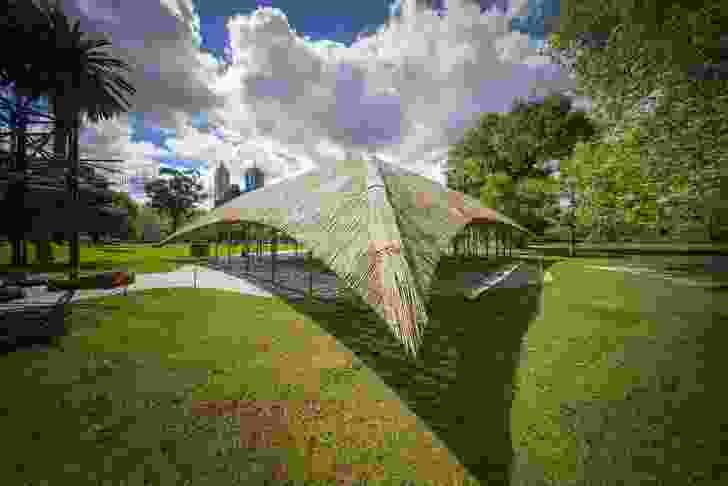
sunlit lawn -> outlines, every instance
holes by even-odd
[[[41,479],[81,485],[129,478],[128,484],[184,484],[261,484],[277,462],[289,463],[288,476],[319,485],[350,473],[373,484],[463,484],[463,464],[484,484],[540,485],[645,484],[728,484],[728,462],[723,450],[728,432],[722,377],[728,318],[725,290],[685,286],[641,276],[586,268],[593,265],[617,265],[617,261],[595,258],[570,261],[546,260],[555,281],[545,286],[541,319],[538,288],[493,290],[474,303],[447,295],[433,297],[422,355],[416,362],[406,360],[401,347],[377,318],[344,304],[298,303],[198,289],[158,289],[76,304],[69,323],[72,334],[60,340],[61,348],[25,349],[0,357],[6,393],[0,394],[0,428],[9,447],[0,462],[0,476],[6,484],[42,484]],[[242,429],[230,413],[219,418],[197,416],[191,411],[199,400],[277,402],[289,411],[287,420],[273,429],[268,447],[248,450],[239,446],[251,436],[255,422]],[[36,457],[43,457],[44,468],[35,467]],[[448,446],[444,450],[429,428]],[[239,479],[247,470],[250,482]]]
[[[158,247],[148,244],[105,245],[93,246],[82,244],[80,249],[81,259],[81,275],[109,271],[123,270],[139,273],[151,273],[172,271],[185,264],[185,260],[190,256],[190,244],[175,244]],[[14,267],[10,265],[11,259],[11,247],[7,245],[0,245],[0,273],[11,271],[23,271],[56,274],[67,273],[69,257],[69,248],[66,244],[62,246],[53,244],[54,263],[47,265],[37,262],[35,254],[35,245],[29,245],[29,265],[25,267]],[[295,249],[295,245],[285,244],[278,244],[278,251]],[[230,245],[231,253],[239,255],[242,248],[241,245]],[[227,245],[219,245],[219,255],[227,255]],[[211,256],[215,256],[215,248],[212,244],[209,252]],[[264,245],[264,251],[270,251],[270,245]],[[251,245],[252,250],[256,247]]]

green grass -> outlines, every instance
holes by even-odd
[[[295,312],[282,301],[201,289],[154,289],[119,299],[113,297],[75,304],[69,324],[71,334],[58,340],[59,347],[24,349],[0,357],[6,392],[0,400],[0,424],[5,442],[14,444],[0,463],[0,474],[6,485],[60,481],[64,484],[96,484],[95,480],[133,478],[141,484],[144,477],[154,484],[183,484],[186,478],[197,484],[261,484],[277,456],[290,465],[291,478],[312,480],[307,484],[333,484],[332,464],[351,465],[359,474],[384,480],[381,484],[401,484],[400,479],[416,479],[420,485],[440,475],[465,473],[448,451],[437,450],[437,442],[422,425],[369,370],[307,318]],[[250,452],[236,446],[240,433],[231,417],[208,418],[191,415],[190,408],[195,401],[241,399],[278,401],[299,410],[307,399],[320,400],[324,412],[315,420],[294,422],[289,426],[294,438],[288,448]],[[317,446],[308,463],[302,452],[312,437]],[[35,457],[43,457],[44,468],[33,467]],[[412,455],[414,463],[401,460],[402,452]],[[431,472],[433,457],[441,467]],[[239,478],[249,472],[249,483]],[[255,474],[256,463],[263,469]]]
[[[694,243],[672,242],[636,242],[594,243],[578,242],[575,247],[577,256],[590,257],[625,255],[631,254],[644,256],[649,255],[673,256],[678,255],[728,255],[728,243]],[[534,243],[528,247],[537,250],[541,253],[552,256],[568,256],[569,242],[552,242],[548,243]]]
[[[0,462],[0,475],[7,484],[41,483],[96,484],[92,478],[149,478],[153,484],[184,484],[185,477],[197,484],[262,484],[265,468],[247,483],[235,478],[258,462],[270,466],[277,455],[290,463],[292,477],[309,477],[311,485],[333,480],[335,464],[349,465],[371,484],[399,484],[407,478],[423,484],[461,484],[466,478],[459,461],[483,484],[540,485],[658,484],[662,485],[728,484],[728,461],[724,452],[728,423],[724,411],[722,368],[728,316],[724,290],[682,286],[637,275],[588,269],[589,265],[606,265],[604,258],[566,260],[548,257],[545,263],[555,280],[543,290],[497,289],[472,302],[446,295],[433,296],[422,356],[416,361],[406,360],[402,347],[371,312],[357,312],[348,304],[298,303],[198,289],[158,289],[74,305],[70,325],[73,334],[59,340],[61,348],[29,349],[0,356],[6,391],[0,398],[0,429],[10,447]],[[276,400],[295,408],[311,398],[323,404],[320,416],[288,423],[289,440],[282,447],[255,453],[234,447],[238,431],[231,417],[204,418],[189,413],[193,401],[235,399]],[[33,467],[34,457],[44,457],[44,468]],[[454,269],[440,268],[441,276]]]
[[[152,273],[173,271],[187,263],[190,258],[190,244],[172,244],[162,247],[155,247],[149,244],[135,244],[131,243],[123,245],[102,245],[89,247],[82,244],[80,251],[81,257],[81,275],[88,275],[100,272],[119,271],[125,271],[138,273]],[[69,258],[69,249],[68,245],[60,246],[53,244],[55,263],[45,265],[36,261],[34,245],[29,245],[29,265],[24,267],[20,266],[11,266],[11,249],[9,245],[0,245],[0,272],[25,271],[51,274],[53,276],[61,276],[67,273]],[[232,253],[240,255],[241,245],[232,245],[231,249]],[[292,245],[278,245],[278,250],[283,251],[296,248]],[[219,255],[227,255],[227,247],[220,244]],[[210,256],[215,256],[214,246],[211,246]],[[264,251],[270,251],[270,245],[264,245]]]

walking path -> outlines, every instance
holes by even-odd
[[[136,283],[128,286],[126,292],[131,292],[156,288],[205,288],[231,291],[243,294],[270,297],[280,295],[292,298],[300,298],[309,288],[309,273],[301,266],[302,260],[289,257],[296,251],[278,253],[282,257],[277,261],[276,272],[276,283],[280,282],[284,287],[275,286],[270,283],[271,273],[271,258],[256,258],[249,274],[247,270],[247,258],[238,256],[231,257],[229,264],[227,256],[219,258],[219,263],[215,263],[215,258],[211,258],[209,264],[211,268],[200,265],[186,265],[173,272],[136,274]],[[332,272],[314,272],[312,280],[314,295],[326,299],[333,299],[351,293]],[[485,277],[481,274],[471,283],[476,295],[496,285],[519,286],[525,278],[519,278],[518,266]],[[49,292],[45,286],[25,288],[27,297],[13,301],[14,305],[28,303],[54,303],[63,292]],[[121,288],[82,290],[76,292],[71,302],[100,297],[123,294],[125,290]]]

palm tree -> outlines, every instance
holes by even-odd
[[[117,70],[131,70],[125,62],[113,57],[100,49],[111,46],[111,42],[105,39],[87,39],[85,34],[79,30],[80,21],[71,22],[59,6],[46,4],[42,9],[48,30],[48,65],[50,69],[51,86],[48,92],[50,106],[56,121],[56,131],[54,141],[54,150],[57,160],[69,160],[71,164],[70,191],[73,202],[78,200],[79,152],[79,133],[83,114],[91,122],[109,119],[128,110],[130,105],[125,96],[134,94],[136,90]],[[77,278],[80,270],[79,232],[74,231],[71,241],[71,251],[70,278]]]

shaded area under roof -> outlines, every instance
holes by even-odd
[[[345,161],[334,167],[316,169],[291,179],[244,194],[215,209],[166,238],[160,245],[201,234],[206,229],[219,224],[256,223],[276,228],[299,241],[312,253],[313,257],[322,261],[383,318],[398,339],[415,355],[421,343],[422,332],[428,320],[425,306],[440,257],[449,248],[451,240],[467,225],[497,225],[529,234],[524,227],[467,195],[447,188],[423,176],[380,160],[366,161]]]

